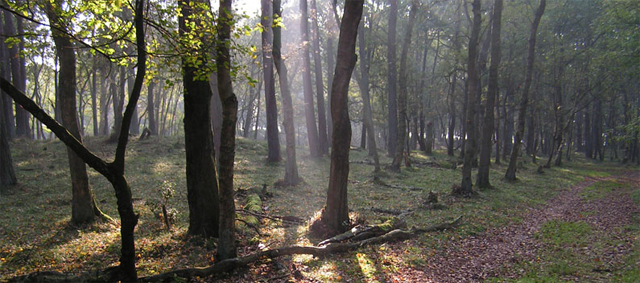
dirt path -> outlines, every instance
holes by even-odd
[[[586,201],[582,199],[579,193],[585,188],[597,182],[609,179],[631,183],[634,189],[640,184],[640,171],[625,175],[603,179],[589,178],[559,195],[547,203],[544,207],[531,210],[524,218],[522,224],[508,226],[497,229],[491,229],[480,235],[470,237],[450,243],[438,251],[435,255],[426,257],[426,265],[417,269],[408,268],[400,271],[404,279],[410,278],[414,282],[481,282],[490,277],[515,278],[521,276],[516,268],[511,268],[520,263],[535,260],[542,244],[535,236],[542,224],[552,220],[575,221],[583,221],[591,225],[595,231],[610,233],[614,228],[631,224],[633,213],[639,213],[640,209],[633,202],[629,195],[629,190],[615,190],[605,197],[596,201]],[[620,260],[633,247],[631,242],[627,246],[615,247],[603,261],[612,261]]]

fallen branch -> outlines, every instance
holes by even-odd
[[[139,282],[172,282],[178,277],[188,279],[196,277],[204,278],[216,274],[225,273],[237,268],[244,267],[254,262],[264,259],[271,259],[283,256],[298,254],[308,254],[321,258],[331,254],[340,253],[369,245],[401,240],[405,240],[416,236],[421,233],[438,231],[455,228],[460,225],[462,217],[459,217],[451,223],[445,223],[422,229],[412,229],[408,231],[398,230],[400,229],[393,230],[383,235],[356,242],[340,243],[332,243],[322,247],[300,246],[294,246],[262,251],[257,253],[238,258],[226,259],[208,267],[198,268],[188,268],[166,272],[162,274],[139,278]]]
[[[138,282],[174,282],[181,278],[188,280],[192,278],[199,277],[203,278],[218,274],[228,272],[234,269],[247,266],[252,263],[265,259],[272,259],[284,256],[299,254],[307,254],[321,258],[331,254],[341,253],[362,247],[383,243],[409,239],[417,236],[422,233],[440,231],[456,228],[460,225],[462,217],[459,217],[452,222],[440,224],[425,228],[413,228],[407,231],[396,229],[382,235],[359,241],[343,243],[332,243],[322,247],[304,246],[294,246],[262,251],[242,257],[227,259],[207,267],[179,269],[156,275],[139,278]],[[120,280],[116,277],[117,271],[117,267],[112,267],[102,271],[98,271],[86,272],[80,275],[71,274],[67,274],[51,271],[37,272],[22,276],[0,281],[1,282],[112,282]]]

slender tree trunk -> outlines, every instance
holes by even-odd
[[[407,105],[408,88],[407,83],[408,72],[407,61],[409,48],[411,44],[411,39],[412,31],[419,3],[417,0],[412,0],[411,9],[409,17],[409,21],[403,43],[401,55],[399,84],[398,103],[398,121],[396,149],[395,154],[390,169],[394,171],[400,171],[401,164],[404,158],[405,144],[408,130],[407,123]],[[407,148],[405,149],[408,151],[411,149]]]
[[[398,110],[396,89],[397,87],[396,50],[396,29],[398,8],[397,5],[397,0],[389,0],[389,18],[387,36],[387,91],[388,113],[388,136],[387,147],[389,156],[395,156],[398,136]]]
[[[448,107],[450,119],[448,127],[447,155],[452,157],[454,156],[455,142],[456,113],[455,92],[455,88],[457,81],[457,76],[455,70],[451,76],[452,76],[450,85],[450,89],[448,97],[449,107]]]
[[[464,161],[462,171],[462,178],[460,190],[453,192],[459,195],[469,195],[473,193],[471,176],[472,164],[476,156],[477,145],[476,128],[475,120],[476,112],[477,95],[479,91],[479,82],[477,65],[479,37],[481,25],[481,0],[474,0],[472,4],[473,15],[473,22],[470,39],[468,47],[468,81],[467,106],[465,122],[466,128],[466,140],[464,150]]]
[[[78,126],[78,118],[76,108],[76,55],[71,38],[67,35],[64,20],[55,11],[60,7],[53,7],[49,2],[46,7],[46,13],[52,25],[51,29],[57,54],[60,59],[59,94],[61,110],[61,117],[64,125],[70,133],[81,143],[82,139]],[[85,163],[72,149],[67,148],[72,187],[72,216],[71,221],[75,224],[80,224],[93,222],[97,216],[103,216],[96,203],[89,182]],[[58,6],[64,4],[58,2]]]
[[[363,132],[365,129],[369,132],[367,136],[369,145],[368,150],[368,156],[373,157],[374,161],[374,172],[380,171],[379,159],[377,149],[375,138],[375,132],[373,124],[372,113],[370,101],[369,76],[370,62],[369,64],[370,52],[366,47],[365,36],[365,29],[362,22],[359,27],[358,42],[359,45],[360,59],[361,84],[360,85],[363,102],[364,122],[363,120],[364,127]]]
[[[492,137],[494,133],[494,112],[496,96],[498,95],[498,74],[501,58],[501,20],[503,5],[503,0],[495,0],[493,10],[493,14],[491,36],[491,59],[487,98],[482,130],[482,142],[479,165],[476,184],[479,188],[487,188],[491,187],[489,179],[489,175],[491,159]]]
[[[308,13],[307,0],[300,0],[301,21],[300,21],[302,53],[303,69],[302,73],[303,81],[303,87],[305,110],[305,116],[307,128],[307,134],[309,143],[310,155],[313,157],[318,157],[322,155],[322,151],[320,150],[318,134],[318,129],[316,122],[312,88],[311,83],[311,67],[309,54],[310,46],[309,48],[310,43],[308,21]]]
[[[156,107],[155,102],[156,96],[154,92],[156,85],[155,81],[151,80],[148,85],[147,94],[148,94],[147,99],[147,104],[148,124],[151,135],[158,135],[158,130],[156,118]]]
[[[318,128],[320,153],[323,155],[328,154],[327,120],[326,115],[324,96],[324,86],[322,72],[322,63],[320,51],[320,33],[318,25],[318,17],[316,0],[310,0],[310,17],[312,26],[313,48],[314,67],[317,103],[318,115]]]
[[[334,133],[332,140],[330,175],[326,205],[321,217],[321,221],[334,235],[346,231],[348,227],[343,223],[349,223],[347,192],[349,169],[349,152],[351,136],[351,127],[348,110],[348,92],[349,84],[357,59],[355,53],[356,42],[358,26],[363,12],[364,0],[346,0],[340,28],[340,35],[338,45],[337,63],[335,71],[332,88],[331,110]]]
[[[525,75],[525,81],[518,117],[518,123],[513,148],[511,153],[509,165],[505,175],[506,180],[516,180],[516,164],[524,132],[527,106],[528,104],[528,98],[531,84],[534,65],[535,51],[535,47],[537,30],[546,5],[546,0],[540,0],[540,4],[535,13],[534,20],[532,24],[528,45],[527,65]]]
[[[99,115],[97,102],[98,104],[97,83],[97,60],[92,61],[94,64],[91,75],[92,77],[91,95],[92,105],[92,115],[93,131],[93,135],[95,136],[99,136],[99,128],[98,117]]]
[[[263,69],[265,89],[266,112],[267,124],[268,162],[277,162],[281,161],[280,145],[279,140],[278,122],[277,120],[278,114],[276,102],[272,51],[273,45],[273,35],[271,27],[273,24],[272,14],[270,10],[265,10],[271,0],[261,0],[262,12],[261,22],[263,27],[262,31]]]
[[[287,156],[285,170],[284,184],[290,186],[296,186],[301,180],[298,174],[296,156],[295,123],[293,108],[292,97],[290,92],[286,65],[281,54],[281,26],[276,26],[273,30],[273,53],[275,65],[278,75],[281,92],[283,106],[284,124],[286,144],[286,152]],[[273,18],[282,18],[281,4],[281,0],[273,0]],[[267,0],[267,5],[271,4]]]
[[[331,103],[332,91],[331,87],[333,83],[333,78],[332,73],[335,69],[335,57],[334,57],[336,53],[334,49],[334,40],[333,36],[328,36],[327,41],[327,72],[328,76],[327,80],[328,90],[327,103],[329,106],[329,115],[327,115],[328,133],[328,139],[331,139],[333,131],[333,127],[331,111],[330,107]]]
[[[223,116],[222,135],[220,151],[220,175],[219,179],[220,187],[220,233],[217,257],[218,261],[237,257],[235,229],[235,220],[234,187],[233,183],[235,151],[236,130],[238,107],[238,101],[233,91],[230,65],[232,66],[230,53],[231,37],[231,30],[233,25],[232,0],[220,0],[218,24],[218,44],[216,45],[217,61],[218,92],[223,106]],[[273,83],[273,75],[272,62],[270,59],[271,65],[271,80]]]
[[[185,132],[187,195],[189,207],[189,224],[188,233],[192,235],[202,235],[206,237],[219,237],[220,213],[218,198],[218,183],[211,121],[210,107],[212,92],[207,76],[203,78],[197,74],[199,70],[187,64],[187,57],[182,59],[184,95],[184,126]],[[192,27],[202,27],[203,23],[199,21],[190,19],[190,15],[202,13],[203,6],[208,6],[208,1],[200,0],[179,2],[183,17],[179,17],[180,36],[185,37],[190,34],[197,33]],[[195,49],[193,53],[201,54],[206,53]],[[206,58],[200,58],[204,62]],[[197,56],[195,55],[183,55],[187,56]],[[199,40],[206,40],[200,37]]]

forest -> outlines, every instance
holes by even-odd
[[[639,282],[640,273],[640,2],[633,0],[188,0],[2,0],[0,8],[0,282],[569,282]]]

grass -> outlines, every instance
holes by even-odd
[[[384,245],[320,259],[304,256],[294,256],[290,261],[305,267],[301,271],[305,276],[325,282],[383,282],[401,266],[418,267],[424,264],[424,257],[443,247],[443,243],[481,233],[487,229],[520,222],[527,208],[543,205],[545,201],[588,176],[599,177],[615,174],[625,169],[612,164],[587,161],[576,156],[573,162],[546,170],[544,175],[536,174],[537,164],[523,163],[516,182],[508,182],[502,179],[507,165],[493,165],[491,175],[493,189],[481,190],[476,198],[454,198],[448,195],[452,185],[461,181],[460,169],[454,170],[448,165],[455,161],[439,151],[432,156],[412,153],[413,160],[445,164],[442,168],[419,166],[403,169],[401,173],[384,172],[380,179],[392,188],[373,182],[373,166],[351,162],[349,182],[349,206],[353,215],[368,223],[382,223],[387,216],[372,212],[371,207],[402,210],[411,209],[415,211],[407,220],[408,226],[424,227],[464,216],[464,225],[454,231],[424,235],[405,243],[407,247],[402,254],[389,254]],[[119,224],[102,222],[84,227],[69,226],[71,193],[65,147],[58,141],[21,141],[12,144],[12,152],[20,184],[8,194],[0,196],[0,255],[0,279],[37,271],[50,270],[76,272],[118,265]],[[126,175],[133,190],[135,211],[141,215],[136,231],[139,277],[178,268],[209,265],[214,261],[215,241],[186,235],[188,216],[186,192],[184,140],[180,137],[154,137],[144,141],[131,140],[127,155]],[[239,138],[237,144],[234,182],[237,188],[260,190],[265,183],[273,197],[263,202],[261,206],[271,215],[311,218],[325,205],[330,158],[311,159],[304,148],[298,148],[298,166],[305,183],[296,187],[279,188],[272,185],[284,175],[284,162],[270,165],[266,161],[266,143]],[[272,248],[289,245],[308,245],[316,243],[321,239],[308,238],[306,225],[289,227],[278,221],[266,219],[261,221],[260,236],[252,229],[239,222],[238,233],[241,254],[250,253],[261,247]],[[117,219],[115,196],[108,182],[95,171],[89,170],[90,179],[97,201],[104,212]],[[112,158],[113,145],[106,144],[100,139],[90,138],[85,141],[93,152],[108,159]],[[175,212],[175,225],[168,233],[158,213],[158,203],[164,203]],[[252,280],[264,279],[268,263],[260,263],[243,272]],[[437,210],[428,209],[424,203],[430,190],[435,192],[445,207]],[[548,275],[579,272],[559,262]],[[544,240],[558,238],[565,224],[557,223],[558,227],[541,236]],[[351,161],[367,160],[366,151],[354,149],[351,153]],[[381,164],[390,164],[391,159],[382,155]],[[168,188],[174,191],[171,197],[162,197]],[[241,207],[246,202],[238,198],[236,206]],[[640,201],[640,195],[636,192],[633,197]]]

